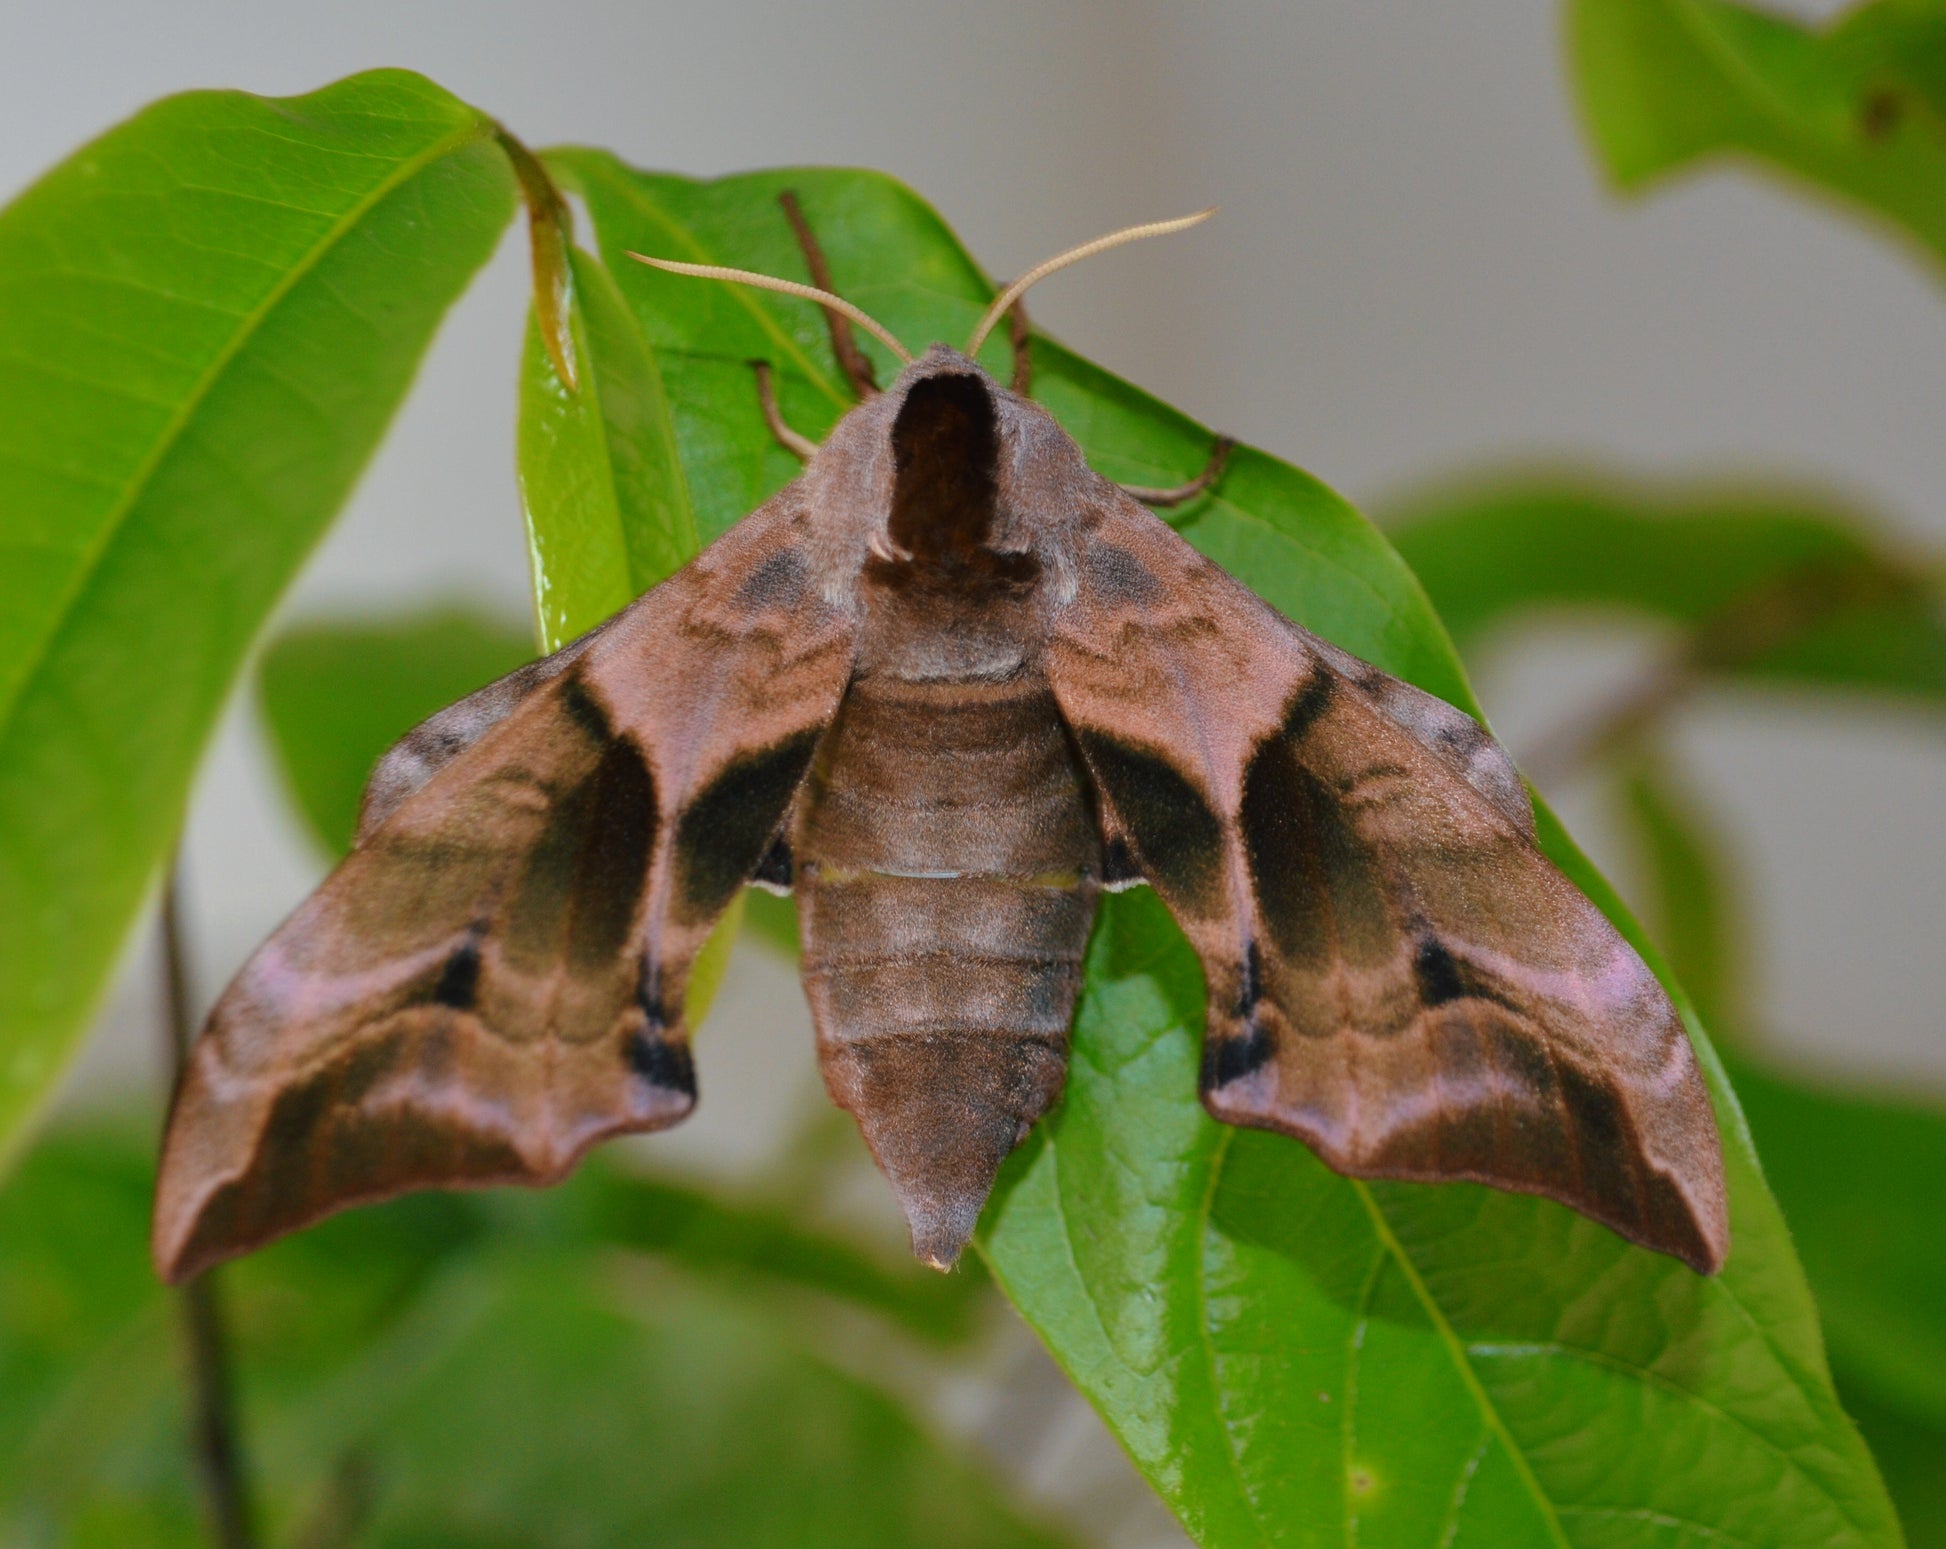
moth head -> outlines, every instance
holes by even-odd
[[[848,529],[830,554],[833,583],[853,573],[845,551],[854,542],[885,575],[1024,585],[1040,572],[1033,551],[1045,537],[1023,513],[1058,511],[1064,503],[1050,498],[1086,472],[1078,449],[1045,411],[1001,388],[974,359],[990,332],[1031,286],[1066,267],[1129,242],[1188,229],[1215,214],[1213,207],[1189,216],[1124,228],[1081,244],[1035,265],[1002,290],[976,324],[963,352],[937,342],[917,359],[891,331],[846,299],[821,288],[749,271],[629,254],[661,271],[750,285],[815,301],[877,337],[904,366],[892,390],[862,402],[839,422],[807,470],[822,509],[849,513]]]

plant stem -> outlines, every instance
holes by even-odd
[[[1684,660],[1672,660],[1652,668],[1585,716],[1573,716],[1543,736],[1521,763],[1522,771],[1534,784],[1543,788],[1563,783],[1582,773],[1623,744],[1635,740],[1674,710],[1696,685],[1697,677]]]
[[[190,1364],[196,1461],[214,1534],[222,1549],[257,1549],[258,1542],[243,1455],[238,1436],[229,1333],[216,1283],[207,1272],[181,1285],[178,1295]],[[169,1061],[172,1087],[181,1074],[192,1036],[192,998],[180,901],[180,865],[173,862],[162,893],[161,929]]]

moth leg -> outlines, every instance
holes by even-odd
[[[1210,489],[1220,480],[1229,456],[1235,445],[1234,439],[1220,435],[1216,440],[1210,457],[1204,468],[1194,479],[1177,486],[1164,488],[1122,485],[1124,492],[1134,499],[1150,507],[1171,508],[1183,504]]]
[[[761,359],[748,362],[755,375],[758,400],[767,427],[777,442],[802,462],[807,462],[818,449],[816,444],[790,427],[783,418],[775,396],[769,363]]]
[[[879,391],[871,362],[856,342],[849,319],[833,309],[824,308],[834,353],[856,397],[861,401],[875,397]],[[779,193],[778,200],[791,226],[810,273],[812,285],[836,295],[827,261],[804,215],[794,190],[786,189]]]

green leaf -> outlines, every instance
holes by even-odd
[[[595,1167],[571,1188],[565,1207],[590,1239],[669,1256],[693,1270],[745,1285],[769,1282],[822,1292],[888,1317],[923,1339],[948,1345],[972,1335],[988,1296],[985,1277],[974,1272],[942,1277],[907,1258],[891,1267],[847,1241],[799,1226],[800,1209],[753,1200],[735,1204],[695,1189],[613,1168]]]
[[[1946,1428],[1920,1421],[1848,1382],[1840,1371],[1839,1392],[1873,1452],[1900,1515],[1910,1549],[1946,1549]]]
[[[1883,0],[1856,8],[1821,28],[1722,0],[1570,0],[1568,15],[1572,68],[1584,117],[1598,153],[1618,185],[1632,189],[1721,155],[1742,155],[1868,214],[1925,247],[1935,265],[1946,257],[1946,16],[1928,0]]]
[[[1946,1271],[1938,1245],[1946,1218],[1932,1183],[1946,1163],[1946,1119],[1937,1108],[1827,1089],[1741,1060],[1733,1066],[1739,1096],[1819,1304],[1840,1395],[1874,1452],[1912,1543],[1946,1542],[1940,1509],[1946,1500]],[[1737,959],[1721,846],[1659,760],[1646,755],[1619,772],[1659,931],[1688,982],[1735,980]]]
[[[1584,470],[1550,474],[1486,473],[1429,491],[1387,516],[1387,533],[1423,583],[1462,650],[1471,652],[1489,632],[1539,609],[1606,609],[1666,620],[1688,630],[1690,664],[1702,673],[1798,688],[1874,691],[1936,705],[1946,702],[1946,604],[1939,565],[1902,556],[1854,512],[1798,494],[1702,484],[1650,485]]]
[[[1739,1063],[1736,1080],[1774,1188],[1784,1205],[1800,1254],[1817,1293],[1832,1357],[1854,1384],[1946,1432],[1946,1211],[1937,1182],[1946,1172],[1946,1118],[1935,1104],[1825,1089]]]
[[[144,894],[174,839],[194,764],[255,629],[370,457],[443,312],[488,255],[513,206],[512,178],[485,118],[416,75],[379,71],[291,100],[202,92],[163,100],[81,150],[0,213],[0,1158],[7,1154],[63,1067]]]
[[[376,1515],[357,1542],[428,1544],[972,1544],[1053,1546],[1061,1540],[1023,1520],[985,1476],[933,1441],[886,1395],[811,1358],[787,1331],[825,1325],[749,1295],[752,1269],[785,1289],[809,1285],[933,1339],[960,1337],[967,1324],[944,1281],[908,1297],[920,1270],[887,1271],[764,1210],[740,1212],[687,1190],[636,1182],[597,1163],[543,1209],[534,1195],[425,1194],[337,1217],[219,1273],[236,1345],[250,1462],[278,1542],[290,1543],[330,1474],[349,1456],[366,1460],[376,1489]],[[8,1543],[198,1543],[198,1503],[187,1458],[175,1310],[148,1266],[144,1239],[153,1165],[146,1136],[113,1128],[50,1134],[0,1196],[0,1539]],[[674,1276],[615,1245],[650,1249]]]
[[[1657,751],[1641,747],[1613,771],[1620,813],[1645,861],[1645,904],[1650,930],[1707,1022],[1722,1034],[1739,1034],[1747,1011],[1741,985],[1742,939],[1722,844],[1709,829],[1693,798]]]
[[[771,1325],[721,1297],[682,1296],[674,1286],[632,1296],[585,1259],[528,1254],[480,1266],[336,1384],[320,1405],[326,1417],[355,1416],[384,1468],[378,1511],[364,1542],[402,1546],[626,1544],[748,1546],[1053,1546],[1062,1540],[1020,1519],[986,1477],[942,1450],[886,1395],[805,1355]]]
[[[533,658],[531,637],[521,630],[462,607],[450,607],[395,620],[317,621],[287,629],[266,648],[258,668],[257,694],[281,773],[301,815],[324,852],[336,860],[350,848],[365,780],[393,742],[432,713]]]
[[[530,316],[521,370],[518,466],[531,543],[536,591],[544,648],[553,650],[623,607],[693,557],[698,545],[661,375],[642,333],[601,264],[572,248],[566,257],[572,281],[566,318],[577,364],[577,386],[565,385],[545,345],[537,313]]]
[[[1366,1186],[1334,1177],[1294,1141],[1217,1126],[1195,1100],[1203,989],[1194,958],[1150,895],[1109,898],[1091,952],[1065,1101],[1015,1156],[980,1237],[1001,1284],[1202,1543],[1889,1544],[1898,1533],[1867,1456],[1832,1395],[1809,1298],[1725,1080],[1698,1035],[1724,1124],[1735,1246],[1723,1275],[1706,1281],[1546,1202],[1464,1186]],[[632,171],[603,153],[571,149],[546,158],[593,212],[602,250],[664,368],[700,532],[717,534],[796,471],[763,429],[746,359],[771,361],[788,419],[818,436],[848,404],[816,308],[790,299],[625,267],[626,249],[804,277],[776,192],[794,186],[841,289],[911,344],[963,339],[993,290],[930,209],[894,181],[868,173],[808,169],[702,182]],[[1468,709],[1474,704],[1443,628],[1395,552],[1330,490],[1262,453],[1240,451],[1217,492],[1178,513],[1184,534],[1295,619]],[[1208,458],[1211,434],[1043,338],[1036,338],[1034,390],[1108,475],[1162,485],[1192,476]],[[1547,848],[1632,933],[1634,926],[1551,820],[1542,819]],[[982,358],[1004,373],[1004,341]]]

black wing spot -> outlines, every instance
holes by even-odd
[[[1479,969],[1454,953],[1435,937],[1428,935],[1420,939],[1415,950],[1412,970],[1416,989],[1424,1006],[1434,1008],[1464,999],[1482,1001],[1518,1012],[1520,1008],[1483,977]]]
[[[1300,742],[1330,706],[1335,695],[1335,684],[1332,672],[1320,663],[1314,665],[1312,673],[1286,706],[1281,735],[1293,743]]]
[[[595,743],[607,743],[614,738],[614,729],[606,707],[577,674],[571,672],[564,681],[561,692],[562,708],[582,731]]]
[[[1420,941],[1413,962],[1414,979],[1422,1003],[1428,1007],[1437,1007],[1468,996],[1469,992],[1460,964],[1443,944],[1429,935]]]
[[[1102,867],[1102,886],[1111,890],[1132,886],[1144,880],[1140,866],[1136,861],[1125,838],[1118,833],[1106,839]]]
[[[1628,1221],[1640,1219],[1641,1208],[1632,1156],[1633,1138],[1617,1097],[1568,1061],[1561,1062],[1560,1091],[1570,1121],[1575,1147],[1578,1152],[1582,1184],[1599,1212],[1611,1218]]]
[[[780,832],[770,842],[750,879],[751,883],[782,893],[789,893],[794,883],[794,859],[792,850],[786,837]]]
[[[783,549],[768,555],[738,588],[735,601],[747,610],[773,608],[786,609],[795,605],[802,597],[808,573],[802,558],[794,549]]]
[[[1160,594],[1161,588],[1154,575],[1129,551],[1117,545],[1098,540],[1083,549],[1083,563],[1088,580],[1104,602],[1111,605],[1143,607],[1153,603]]]
[[[758,869],[809,764],[821,732],[812,727],[730,762],[691,802],[680,819],[675,842],[678,867],[677,899],[684,919],[693,923],[713,918]]]
[[[1300,762],[1290,725],[1316,719],[1317,704],[1332,693],[1323,676],[1298,696],[1284,727],[1262,739],[1247,764],[1238,819],[1259,905],[1273,942],[1291,966],[1313,972],[1338,957],[1358,967],[1384,963],[1397,949],[1397,929],[1382,868],[1369,845],[1359,837],[1340,797]]]
[[[448,958],[433,991],[433,1003],[460,1011],[471,1010],[475,1003],[481,968],[479,935],[474,933]]]
[[[1255,1073],[1269,1063],[1275,1052],[1275,1038],[1268,1027],[1258,1023],[1247,1033],[1208,1038],[1205,1042],[1200,1077],[1201,1088],[1206,1094]]]
[[[1078,734],[1084,753],[1118,819],[1127,830],[1142,873],[1158,886],[1172,906],[1205,917],[1220,912],[1223,829],[1215,812],[1194,785],[1167,760],[1153,752],[1085,727]]]
[[[1262,965],[1258,943],[1254,939],[1247,944],[1241,968],[1235,1014],[1239,1020],[1249,1021],[1263,998]]]
[[[639,747],[628,737],[618,737],[611,741],[578,799],[584,804],[584,829],[576,865],[567,940],[568,962],[578,967],[603,968],[624,950],[633,934],[638,903],[645,889],[658,824],[654,781]]]
[[[625,1049],[629,1067],[638,1077],[655,1087],[676,1092],[693,1099],[697,1092],[692,1054],[686,1042],[663,1039],[652,1032],[644,1032],[631,1037]]]

